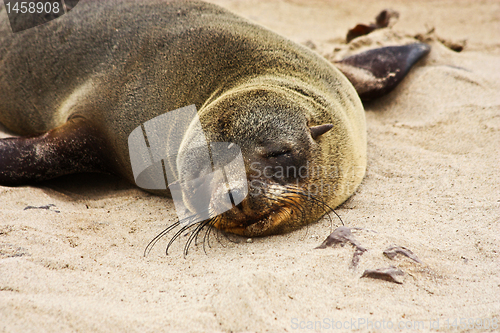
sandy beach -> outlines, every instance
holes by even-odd
[[[370,48],[424,41],[433,49],[391,94],[365,105],[368,135],[368,166],[366,176],[356,193],[335,211],[366,250],[356,267],[352,267],[354,247],[349,245],[315,249],[341,223],[334,214],[291,234],[249,239],[212,234],[209,242],[199,242],[183,257],[186,234],[172,244],[167,257],[164,253],[170,237],[161,239],[146,257],[142,256],[147,243],[178,218],[171,200],[151,195],[119,179],[103,175],[73,175],[27,187],[0,187],[0,332],[335,332],[339,331],[380,332],[500,331],[500,1],[333,1],[321,0],[245,1],[215,0],[211,1],[313,49],[331,61]],[[359,23],[371,23],[379,12],[387,7],[400,12],[399,21],[391,28],[379,30],[345,44],[346,31]],[[400,283],[360,276],[367,270],[391,267],[401,269]],[[423,263],[401,256],[391,260],[382,253],[391,245],[409,248]],[[449,49],[449,45],[463,45],[461,53]],[[0,128],[0,138],[12,135],[4,128]]]

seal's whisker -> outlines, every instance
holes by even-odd
[[[345,225],[338,214],[326,203],[321,198],[312,195],[299,186],[295,185],[282,185],[260,181],[260,186],[263,191],[262,196],[276,207],[274,211],[278,216],[280,220],[286,220],[299,222],[305,219],[312,205],[319,207],[328,217],[333,227],[333,221],[329,213],[331,211],[337,216],[343,225]],[[165,252],[168,256],[168,251],[170,247],[183,233],[188,232],[189,236],[184,246],[184,257],[188,254],[189,249],[193,242],[198,246],[198,238],[203,229],[207,227],[202,239],[203,249],[206,254],[206,243],[210,248],[210,235],[215,229],[214,225],[223,220],[222,214],[202,221],[196,221],[197,215],[187,218],[176,222],[164,230],[153,239],[149,243],[144,252],[144,256],[147,256],[158,241],[180,225],[181,227],[170,239],[166,247]],[[224,245],[219,238],[221,234],[229,241],[235,243],[239,243],[238,241],[231,238],[228,233],[223,230],[219,230],[216,234],[216,238],[220,245]],[[276,191],[281,194],[278,196],[271,191]],[[303,200],[297,200],[298,197]],[[287,207],[290,209],[283,209]]]
[[[211,249],[210,240],[210,236],[209,238],[210,233],[216,228],[213,227],[215,223],[219,220],[219,215],[211,219],[210,223],[207,226],[207,228],[203,237],[203,248],[205,255],[206,253],[206,249],[205,244],[208,243],[208,245]]]
[[[193,230],[194,244],[196,246],[198,246],[198,238],[204,226],[209,226],[211,225],[216,218],[217,217],[214,217],[207,219],[208,223],[204,223],[206,221],[199,222],[204,224],[203,225],[203,227],[199,228],[195,228],[197,229],[194,231]]]
[[[165,253],[168,255],[168,250],[175,240],[181,236],[183,232],[187,231],[195,226],[197,226],[201,223],[203,223],[203,221],[195,223],[192,224],[189,224],[182,226],[182,228],[174,234],[167,245]]]
[[[197,227],[193,232],[186,243],[184,250],[184,254],[187,255],[189,248],[194,239],[195,245],[197,245],[198,236],[205,227],[207,227],[206,231],[203,237],[203,249],[206,255],[206,251],[205,242],[208,240],[209,243],[209,235],[210,233],[214,228],[215,223],[220,219],[220,214],[200,222]],[[213,211],[210,211],[211,215],[213,215]],[[210,248],[210,243],[209,246]]]
[[[328,214],[330,211],[334,213],[343,225],[345,225],[343,221],[336,211],[326,203],[320,199],[305,192],[299,188],[297,188],[294,186],[287,186],[287,190],[289,193],[293,193],[299,195],[303,197],[311,200],[323,209],[325,210],[325,214],[327,214],[332,224],[333,222],[329,214]]]
[[[196,228],[189,237],[184,247],[184,256],[187,256],[189,248],[192,242],[193,242],[194,240],[196,245],[196,240],[200,232],[205,226],[209,226],[212,222],[214,218],[212,218],[199,222],[196,226]]]
[[[281,204],[285,203],[286,204],[282,206],[287,206],[291,207],[295,209],[299,212],[299,216],[297,216],[296,220],[300,220],[304,218],[305,214],[306,214],[305,207],[301,205],[296,203],[295,201],[285,197],[283,198],[273,198],[268,196],[264,196],[264,197],[269,200],[276,201],[281,207]],[[293,219],[293,214],[290,212],[286,212],[280,209],[279,214],[284,214],[286,213],[289,217]]]
[[[214,232],[215,232],[215,236],[218,243],[224,247],[226,246],[221,242],[219,236],[222,234],[225,238],[231,242],[236,243],[238,243],[232,240],[231,240],[227,233],[222,230],[215,228],[214,225],[222,219],[222,215],[220,214],[216,216],[212,218],[211,217],[210,223],[205,224],[208,227],[203,238],[203,247],[206,254],[206,249],[205,244],[206,240],[208,242],[208,246],[211,247],[210,242],[210,234]]]
[[[330,221],[331,227],[333,230],[333,221],[329,213],[332,212],[334,213],[343,225],[345,225],[343,221],[336,211],[321,199],[316,197],[305,191],[301,188],[297,186],[293,185],[286,185],[285,188],[285,193],[290,193],[295,194],[307,199],[307,201],[312,203],[323,209],[325,213]],[[270,187],[278,187],[278,185],[272,184],[266,184]],[[303,217],[306,214],[304,213]]]
[[[167,234],[172,230],[178,226],[179,226],[181,222],[178,221],[176,222],[165,229],[156,236],[149,242],[144,251],[144,257],[146,257],[159,240]]]
[[[312,200],[314,204],[315,204],[322,209],[323,209],[324,213],[327,217],[330,222],[331,229],[333,229],[333,221],[330,212],[333,212],[344,226],[344,223],[340,216],[336,213],[334,209],[320,199],[311,196],[306,194],[299,194],[302,195],[307,196],[307,198]]]
[[[220,230],[214,227],[215,224],[221,220],[221,215],[218,215],[213,218],[212,222],[208,225],[207,231],[205,233],[203,240],[203,247],[206,254],[205,243],[206,241],[211,249],[210,239],[210,235],[211,233],[215,233],[217,241],[222,245],[224,246],[220,241],[218,238],[218,234],[220,233]]]
[[[301,204],[302,203],[297,203],[297,201],[285,196],[277,199],[265,196],[265,198],[269,200],[273,200],[277,202],[281,205],[284,203],[284,206],[292,207],[292,211],[282,210],[279,211],[279,215],[286,214],[284,219],[289,218],[291,224],[295,223],[295,222],[299,223],[306,217],[307,211],[305,205]],[[297,210],[298,214],[293,214],[293,210]],[[305,237],[307,235],[308,227],[304,236]]]
[[[203,245],[205,253],[205,241],[207,242],[209,247],[211,248],[210,239],[210,234],[216,230],[215,226],[214,228],[215,223],[219,221],[220,220],[220,216],[216,216],[213,221],[208,227],[206,231],[203,240]]]
[[[260,185],[262,189],[282,191],[282,196],[277,198],[264,193],[264,197],[268,200],[277,202],[279,205],[284,204],[284,206],[292,207],[298,211],[298,213],[295,217],[290,212],[286,212],[289,218],[294,221],[301,221],[307,216],[308,210],[306,205],[301,202],[306,202],[315,205],[324,211],[330,221],[330,224],[333,225],[333,221],[329,213],[331,210],[335,213],[343,225],[342,220],[335,211],[322,200],[313,196],[298,186],[294,185],[285,185],[285,186],[278,184],[268,183],[260,181]],[[299,201],[299,205],[296,200],[294,200],[290,197],[287,197],[287,194],[292,194],[308,200]],[[285,213],[283,210],[281,213]]]

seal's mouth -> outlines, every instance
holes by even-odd
[[[280,186],[276,186],[273,190],[255,198],[247,198],[239,205],[219,216],[212,225],[216,228],[223,231],[246,237],[265,236],[282,232],[303,218],[300,213],[304,211],[304,197],[294,192],[287,191],[285,187]]]
[[[255,236],[264,236],[279,233],[280,230],[284,228],[288,221],[293,217],[294,213],[292,208],[288,207],[281,207],[276,210],[258,219],[245,221],[246,225],[240,223],[240,226],[230,227],[232,226],[227,227],[225,231],[233,233],[242,236],[252,237]]]
[[[213,226],[220,230],[242,236],[252,237],[257,236],[263,236],[277,233],[281,226],[287,222],[293,214],[292,208],[287,207],[278,207],[271,211],[254,218],[244,218],[240,220],[232,220],[226,217],[222,217],[220,220],[216,221]]]
[[[302,188],[296,185],[281,185],[275,184],[264,184],[259,195],[249,195],[242,202],[223,213],[202,221],[191,223],[187,220],[181,220],[169,226],[152,240],[145,249],[145,256],[160,239],[172,232],[174,233],[168,243],[166,250],[167,255],[170,246],[175,240],[184,235],[189,236],[183,249],[186,256],[190,245],[201,238],[205,250],[205,242],[213,231],[217,229],[223,232],[246,237],[253,237],[266,236],[288,232],[299,228],[304,225],[315,221],[324,214],[332,209],[318,197],[311,196]]]

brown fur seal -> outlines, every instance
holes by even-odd
[[[14,34],[10,31],[4,10],[0,14],[0,122],[23,137],[0,139],[0,184],[12,186],[27,184],[75,172],[101,172],[117,174],[134,183],[127,140],[132,131],[154,117],[190,105],[195,105],[208,142],[230,142],[240,146],[246,171],[249,195],[232,209],[197,224],[196,235],[205,224],[238,235],[257,236],[285,232],[316,220],[348,198],[362,181],[366,166],[366,134],[364,110],[356,89],[368,98],[387,92],[399,82],[418,59],[430,50],[423,44],[380,49],[346,59],[338,65],[351,81],[329,62],[314,52],[214,5],[196,1],[101,1],[83,0],[67,14],[46,24]],[[193,176],[199,172],[195,155],[186,154],[176,160],[177,165]],[[168,190],[159,190],[154,193],[169,195]]]

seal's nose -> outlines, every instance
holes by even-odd
[[[182,194],[182,202],[193,214],[201,216],[206,216],[207,214],[211,217],[221,214],[242,202],[248,194],[248,189],[246,172],[241,150],[236,144],[225,142],[212,142],[204,147],[199,147],[182,151],[178,160],[179,183]]]
[[[241,207],[242,197],[243,199],[246,195],[246,191],[243,190],[245,189],[239,188],[233,188],[229,190],[229,195],[232,203],[236,206],[240,205]]]

